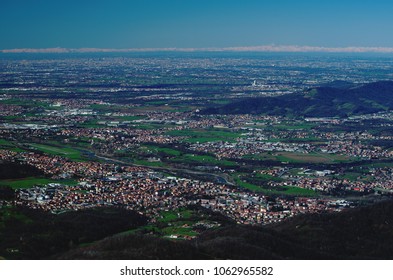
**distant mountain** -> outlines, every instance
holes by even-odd
[[[76,248],[56,257],[60,259],[393,259],[393,201],[387,201],[366,207],[352,209],[339,213],[305,215],[296,217],[278,224],[263,227],[228,224],[222,228],[208,231],[193,241],[175,241],[147,235],[134,234],[113,236],[84,247]]]
[[[301,93],[297,93],[274,97],[249,98],[245,99],[218,107],[212,107],[201,111],[202,114],[263,114],[293,116],[316,117],[341,117],[360,114],[374,113],[376,112],[393,109],[393,81],[381,81],[358,86],[350,86],[346,83],[336,83],[335,87],[320,87],[307,90]]]

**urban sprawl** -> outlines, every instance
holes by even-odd
[[[165,211],[196,205],[221,213],[239,223],[257,225],[279,222],[299,214],[341,211],[356,205],[350,197],[389,195],[393,189],[393,165],[380,162],[393,163],[393,150],[384,146],[393,136],[382,131],[391,129],[393,122],[393,111],[342,118],[290,118],[282,116],[252,115],[200,115],[201,104],[208,102],[220,104],[225,97],[214,88],[224,86],[227,100],[245,96],[275,96],[302,90],[315,84],[341,79],[359,83],[365,78],[358,72],[334,71],[350,63],[346,60],[314,64],[308,60],[291,62],[284,60],[188,59],[172,61],[161,59],[106,59],[6,61],[2,62],[0,105],[0,161],[35,167],[52,183],[34,185],[28,188],[16,188],[16,199],[13,204],[58,213],[95,207],[114,206],[134,210],[146,216],[153,222]],[[356,61],[358,70],[376,66],[371,62]],[[303,81],[305,68],[315,70]],[[165,86],[160,85],[169,76],[172,80]],[[376,80],[382,77],[376,76],[368,80]],[[212,83],[205,88],[203,82]],[[2,206],[12,203],[3,201]]]

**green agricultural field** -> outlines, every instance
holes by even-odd
[[[0,146],[12,146],[10,147],[14,146],[12,142],[4,139],[0,139]]]
[[[21,120],[24,118],[21,116],[2,116],[1,119],[9,121],[13,121],[21,119],[19,120]]]
[[[64,157],[74,161],[84,161],[86,160],[82,157],[81,152],[73,148],[69,147],[58,147],[40,144],[34,144],[36,143],[32,144],[28,144],[32,147],[42,152],[52,155],[56,155]]]
[[[155,234],[159,236],[168,237],[171,235],[175,235],[182,239],[188,236],[195,236],[199,234],[193,230],[192,227],[195,223],[193,219],[195,213],[191,210],[183,208],[166,211],[161,211],[157,219],[157,223],[151,224],[137,228],[137,229],[130,230],[120,233],[120,235],[124,235],[140,233],[151,233]]]
[[[51,108],[49,103],[41,101],[33,100],[29,99],[25,99],[12,98],[10,99],[1,100],[0,102],[1,104],[14,105],[31,108],[37,108],[41,107],[47,109]]]
[[[261,174],[259,173],[255,175],[255,177],[257,180],[266,181],[282,181],[282,179],[278,177],[267,174]]]
[[[162,233],[166,235],[175,235],[180,237],[191,236],[195,236],[199,234],[191,229],[193,228],[191,228],[185,225],[181,225],[183,226],[173,226],[167,227],[162,229]]]
[[[164,167],[165,165],[164,163],[159,161],[155,162],[153,161],[151,162],[147,160],[133,160],[133,163],[137,165],[140,165],[150,167],[148,166],[155,167]]]
[[[320,153],[310,153],[284,152],[266,152],[262,153],[253,155],[246,155],[242,158],[248,159],[259,160],[273,160],[282,162],[297,163],[340,163],[354,161],[357,159],[341,155],[334,154]]]
[[[210,165],[214,165],[232,167],[237,165],[236,163],[228,160],[219,160],[212,156],[208,155],[187,154],[184,154],[170,161],[192,164],[198,163],[196,164],[206,165],[206,164]]]
[[[192,211],[191,210],[183,209],[176,209],[178,210],[168,211],[164,211],[160,212],[160,216],[161,216],[158,220],[158,221],[163,222],[169,222],[174,221],[180,219],[188,219],[191,217],[192,213]]]
[[[29,102],[26,100],[19,99],[13,98],[9,98],[11,99],[5,99],[0,101],[0,104],[15,105],[22,106],[27,104]]]
[[[258,192],[270,195],[284,195],[305,196],[316,196],[317,194],[314,190],[305,189],[293,186],[282,186],[275,188],[265,188],[265,187],[249,183],[242,180],[239,173],[235,173],[234,176],[235,183],[239,186],[243,188],[248,189],[255,192]]]
[[[18,148],[20,147],[15,146],[15,144],[11,141],[6,140],[4,139],[0,139],[0,150],[3,149],[12,151],[17,152],[22,152],[25,150]]]
[[[301,188],[294,186],[284,186],[281,188],[286,189],[282,192],[287,195],[305,196],[316,196],[317,194],[314,190]]]
[[[15,189],[29,188],[34,186],[35,185],[45,185],[53,182],[53,180],[42,178],[38,178],[31,177],[27,178],[20,179],[4,180],[0,180],[0,185],[4,185],[9,186]]]
[[[100,121],[98,120],[89,120],[87,121],[78,125],[81,127],[88,128],[97,128],[106,127],[106,125],[101,124],[97,123]]]
[[[146,123],[134,123],[133,126],[137,129],[150,130],[162,128],[163,126],[162,124]]]
[[[252,154],[244,155],[243,157],[244,159],[257,160],[276,160],[276,157],[271,154],[273,153],[268,152],[264,152],[266,153]]]
[[[30,188],[36,185],[45,185],[51,183],[58,183],[66,185],[75,185],[78,183],[74,180],[54,180],[45,178],[27,177],[29,178],[0,180],[0,185],[7,186],[12,187],[10,188],[17,189]]]
[[[355,172],[355,171],[353,172],[345,172],[344,174],[340,175],[336,175],[333,177],[340,179],[347,179],[347,180],[356,182],[357,181],[372,181],[373,179],[373,177],[368,175],[368,173]]]
[[[176,210],[168,211],[162,211],[160,214],[160,218],[158,218],[158,222],[165,223],[167,224],[167,226],[159,230],[161,234],[167,236],[172,235],[176,235],[181,238],[187,236],[195,236],[199,233],[193,231],[192,226],[195,222],[188,220],[192,217],[193,213],[191,210],[181,208]]]
[[[252,191],[259,192],[263,191],[263,188],[259,186],[246,182],[242,180],[237,176],[235,176],[234,180],[237,185],[243,188],[248,189]]]
[[[142,147],[156,154],[159,153],[164,153],[168,155],[175,156],[179,156],[183,153],[182,152],[171,148],[155,146],[156,145],[146,145]]]
[[[277,160],[282,162],[305,163],[338,163],[343,162],[350,161],[350,158],[341,155],[322,153],[311,153],[305,154],[307,153],[285,152],[279,152],[275,154],[276,161]]]

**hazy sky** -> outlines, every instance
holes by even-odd
[[[181,0],[59,0],[0,0],[0,49],[25,48],[52,48],[56,47],[71,48],[179,48],[229,47],[269,45],[301,45],[331,47],[361,46],[366,47],[393,47],[393,1],[373,0],[328,0],[324,1],[314,0]]]

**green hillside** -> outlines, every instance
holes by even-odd
[[[314,117],[344,117],[353,115],[373,113],[393,109],[393,81],[382,81],[359,86],[354,86],[350,88],[321,87],[310,89],[303,92],[274,97],[249,98],[218,107],[211,107],[201,111],[204,114],[263,114],[293,116]]]

